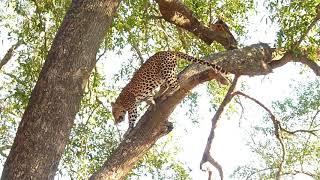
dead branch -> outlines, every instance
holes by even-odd
[[[276,179],[279,180],[280,180],[281,172],[282,174],[283,165],[285,158],[286,153],[284,144],[281,137],[279,132],[282,128],[279,121],[275,118],[274,114],[272,113],[270,109],[269,109],[262,103],[256,99],[251,97],[250,96],[243,93],[243,92],[238,91],[233,94],[238,95],[240,95],[245,97],[253,101],[259,105],[260,106],[267,111],[270,116],[274,126],[275,135],[281,146],[282,154],[280,162],[278,169],[278,170],[276,173]]]
[[[236,103],[240,106],[241,110],[240,116],[238,122],[239,120],[239,127],[241,127],[241,121],[243,118],[244,111],[244,107],[242,103],[240,98],[238,97],[236,97],[235,100]]]
[[[214,159],[211,155],[210,152],[214,135],[214,131],[217,125],[217,123],[227,104],[230,102],[234,95],[232,95],[233,92],[236,86],[239,76],[235,76],[235,77],[225,97],[215,114],[211,121],[212,121],[212,125],[209,136],[208,137],[207,144],[204,151],[201,162],[200,163],[200,169],[202,169],[203,171],[202,165],[206,162],[210,162],[219,172],[219,173],[221,180],[223,180],[223,171],[221,165],[217,162]]]

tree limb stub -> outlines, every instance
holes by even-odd
[[[235,49],[237,45],[235,39],[229,39],[234,37],[232,35],[226,36],[227,32],[223,31],[216,31],[209,28],[200,23],[198,19],[193,15],[192,11],[187,8],[183,3],[178,0],[156,0],[159,6],[159,9],[162,15],[162,18],[171,23],[192,33],[209,45],[214,41],[219,43],[224,46],[227,50]]]

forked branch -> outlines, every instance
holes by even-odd
[[[233,94],[235,95],[240,95],[249,99],[253,101],[267,111],[268,113],[269,114],[274,126],[274,133],[281,146],[282,154],[279,166],[278,165],[278,170],[276,173],[276,179],[279,180],[282,172],[283,166],[283,164],[285,160],[285,155],[286,153],[285,148],[281,135],[282,134],[278,132],[281,131],[282,128],[279,121],[277,120],[271,110],[269,109],[262,103],[256,99],[251,97],[243,92],[238,91]]]

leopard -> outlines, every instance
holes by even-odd
[[[215,72],[221,74],[223,78],[227,73],[222,67],[212,63],[196,58],[185,53],[173,51],[160,51],[151,56],[146,62],[142,64],[140,68],[133,74],[133,76],[129,82],[122,90],[118,97],[116,98],[115,102],[111,102],[112,109],[112,113],[116,124],[123,122],[128,111],[129,129],[133,129],[138,115],[137,110],[138,105],[144,101],[150,105],[154,104],[153,98],[153,94],[155,90],[159,87],[166,87],[166,89],[170,89],[174,90],[179,89],[179,85],[176,73],[177,67],[177,59],[184,59],[193,63],[197,63],[212,67]],[[167,90],[163,90],[162,94],[166,93]]]

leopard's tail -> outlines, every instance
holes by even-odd
[[[216,72],[227,75],[229,73],[221,67],[213,63],[208,62],[194,57],[184,53],[180,52],[174,52],[175,55],[180,58],[187,60],[191,62],[202,64],[213,68]]]

